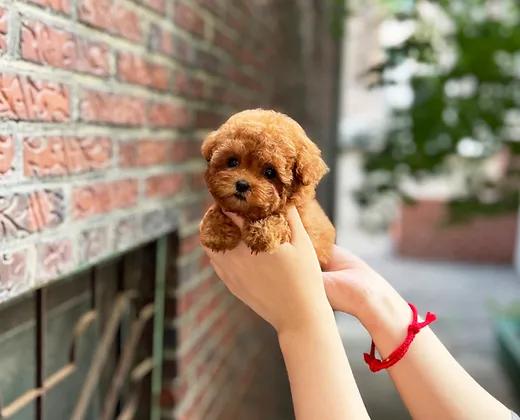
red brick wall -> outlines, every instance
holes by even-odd
[[[168,286],[163,417],[186,419],[233,419],[280,418],[288,400],[280,357],[272,332],[247,309],[231,297],[212,272],[198,242],[198,223],[209,200],[201,177],[206,165],[199,156],[200,142],[206,132],[236,110],[252,107],[282,107],[309,128],[319,143],[331,142],[335,92],[330,63],[337,63],[336,44],[329,38],[326,2],[298,2],[223,0],[0,0],[0,304],[43,283],[177,228],[180,237],[179,258],[170,261],[177,274]],[[305,19],[306,34],[302,38],[300,19]]]
[[[488,263],[512,263],[513,259],[516,238],[517,220],[516,214],[510,214],[492,217],[477,217],[461,224],[446,224],[448,207],[445,202],[432,200],[420,200],[415,205],[403,206],[399,220],[393,228],[394,237],[397,249],[401,255],[420,258]]]

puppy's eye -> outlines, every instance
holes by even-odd
[[[266,167],[268,168],[265,168],[263,173],[266,178],[269,179],[273,179],[275,178],[277,174],[275,169],[271,167]]]
[[[234,168],[238,166],[239,166],[239,162],[237,158],[233,157],[232,157],[227,160],[227,167],[230,168]]]

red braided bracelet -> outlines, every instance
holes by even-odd
[[[375,358],[375,345],[373,339],[371,345],[370,354],[364,352],[364,359],[369,368],[372,372],[377,372],[383,369],[387,369],[395,364],[404,357],[416,335],[418,334],[420,330],[435,321],[437,318],[435,314],[427,311],[424,322],[418,322],[418,315],[416,307],[412,304],[408,303],[412,311],[412,321],[408,327],[408,332],[406,337],[402,344],[398,347],[386,358],[382,360]]]

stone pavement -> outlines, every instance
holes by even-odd
[[[387,237],[372,237],[359,232],[340,229],[337,241],[362,257],[391,282],[408,301],[414,302],[422,313],[427,310],[436,312],[439,318],[433,326],[435,332],[455,357],[477,381],[491,393],[514,410],[520,410],[520,403],[514,396],[508,379],[497,360],[495,339],[493,335],[491,314],[493,305],[506,305],[515,300],[520,301],[520,279],[511,267],[433,262],[403,259],[393,255]],[[397,420],[410,418],[395,391],[386,373],[371,374],[362,361],[362,353],[369,349],[370,338],[354,319],[345,315],[338,315],[338,325],[363,397],[373,420]]]

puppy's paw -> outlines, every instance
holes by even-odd
[[[290,241],[290,229],[287,221],[285,217],[281,215],[275,215],[255,221],[245,225],[243,235],[244,242],[246,243],[253,253],[265,252],[272,253],[277,249],[280,244]]]
[[[205,214],[200,226],[200,241],[203,246],[214,251],[224,251],[233,249],[237,246],[241,239],[241,233],[240,228],[233,223],[220,209],[213,205]]]

